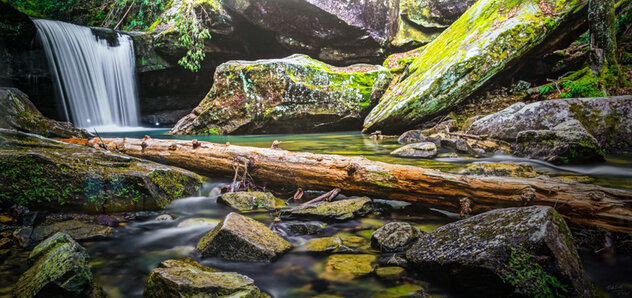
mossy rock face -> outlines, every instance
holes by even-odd
[[[217,198],[217,202],[225,204],[240,211],[247,211],[264,209],[269,210],[278,209],[286,205],[285,201],[275,197],[272,193],[255,191],[256,192],[240,192],[226,193]]]
[[[430,159],[436,157],[437,153],[437,147],[435,143],[429,142],[423,142],[421,143],[415,143],[409,144],[397,149],[390,153],[391,155],[395,156],[411,158],[425,158]]]
[[[66,233],[60,232],[47,239],[34,248],[29,257],[33,264],[19,279],[13,291],[14,297],[33,297],[37,296],[62,297],[90,297],[94,288],[92,274],[88,266],[88,261],[89,257],[85,249],[76,242]]]
[[[17,203],[31,208],[64,211],[106,212],[152,210],[165,207],[173,200],[191,195],[200,187],[202,178],[192,172],[110,152],[56,141],[39,136],[0,128],[0,201],[7,204]]]
[[[251,278],[234,272],[217,272],[196,262],[195,265],[184,262],[180,266],[156,268],[151,271],[146,285],[144,290],[143,297],[223,297],[268,297],[258,289]]]
[[[402,0],[400,5],[401,15],[408,21],[425,28],[446,28],[454,22],[471,6],[477,1],[475,0],[463,0],[459,1],[449,0]]]
[[[555,127],[570,120],[578,120],[583,126],[599,143],[605,149],[609,151],[623,151],[632,149],[632,96],[627,96],[593,98],[559,99],[542,101],[530,104],[517,103],[501,111],[484,117],[475,121],[468,129],[466,133],[482,135],[487,135],[513,142],[520,132],[528,130],[551,130]]]
[[[565,164],[595,162],[605,161],[604,152],[598,142],[578,121],[573,119],[565,122],[556,126],[551,130],[529,130],[518,133],[514,153],[516,155],[543,160],[557,164]]]
[[[250,61],[230,61],[219,66],[215,72],[213,88],[192,113],[181,119],[170,132],[174,134],[231,134],[254,133],[290,133],[341,130],[360,126],[363,118],[383,94],[392,77],[389,71],[381,66],[357,65],[342,68],[329,65],[312,59],[304,55],[295,55],[282,59]]]
[[[308,218],[333,221],[340,221],[349,220],[357,217],[364,216],[373,212],[373,205],[371,199],[364,197],[360,198],[348,199],[331,202],[323,202],[296,207],[292,209],[282,211],[280,215],[283,218],[308,219]]]
[[[552,207],[532,206],[533,207],[511,208],[494,210],[443,226],[431,233],[425,234],[407,251],[406,256],[413,267],[439,282],[449,284],[459,284],[456,290],[466,295],[489,295],[505,297],[514,295],[531,297],[538,296],[591,296],[591,286],[585,274],[568,227],[559,214]]]
[[[317,238],[309,240],[304,246],[300,248],[300,251],[324,253],[325,252],[332,253],[349,253],[368,252],[370,249],[369,241],[362,237],[347,233],[340,233],[330,237]]]
[[[525,164],[496,163],[471,163],[464,168],[456,171],[453,173],[464,175],[494,176],[526,178],[534,178],[540,176],[531,165]]]
[[[407,72],[393,88],[389,88],[376,107],[372,109],[364,122],[364,132],[380,130],[385,134],[400,133],[454,107],[487,83],[495,75],[525,59],[531,50],[542,50],[543,46],[551,46],[550,41],[563,39],[566,34],[575,34],[574,30],[554,30],[560,27],[573,28],[578,23],[585,22],[584,13],[585,1],[576,0],[572,1],[562,0],[549,1],[546,5],[541,5],[541,1],[483,0],[477,2],[444,32],[427,46],[408,68]]]
[[[387,224],[373,232],[371,236],[371,246],[376,249],[380,250],[383,252],[396,252],[403,251],[410,247],[423,233],[420,229],[406,222],[393,222]]]
[[[233,212],[229,214],[211,231],[200,239],[197,246],[198,253],[203,256],[217,256],[228,260],[241,261],[256,261],[261,262],[272,261],[291,249],[291,244],[270,230],[263,224],[253,219],[238,214]]]
[[[58,232],[64,232],[74,239],[79,240],[91,240],[111,237],[113,233],[114,229],[108,226],[93,224],[89,224],[76,220],[69,220],[48,225],[44,225],[34,228],[31,237],[32,240],[39,242]]]
[[[325,265],[325,271],[318,277],[333,281],[348,280],[367,275],[373,272],[375,269],[377,258],[375,255],[367,254],[335,254],[327,258]]]
[[[86,130],[74,128],[71,123],[65,122],[61,122],[46,118],[42,115],[28,98],[28,96],[16,88],[0,87],[0,128],[12,129],[24,132],[28,132],[38,134],[47,137],[53,137],[68,138],[73,137],[86,138],[91,136]]]

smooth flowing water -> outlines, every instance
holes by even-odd
[[[99,127],[103,130],[119,126],[137,126],[139,122],[138,102],[135,75],[135,59],[132,40],[130,36],[116,33],[116,40],[114,44],[108,44],[107,40],[96,37],[90,28],[62,22],[35,18],[34,22],[38,30],[38,36],[43,45],[56,88],[58,100],[63,108],[67,120],[82,128]]]

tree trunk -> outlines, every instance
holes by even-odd
[[[590,53],[590,65],[591,69],[596,75],[600,75],[605,67],[613,66],[617,67],[616,54],[616,40],[615,11],[614,0],[590,0],[588,10],[588,18],[590,33],[591,52]]]
[[[563,216],[572,222],[619,232],[632,233],[632,191],[614,189],[585,184],[563,182],[552,179],[525,179],[501,177],[467,176],[444,173],[437,170],[372,161],[362,157],[348,157],[336,155],[327,155],[259,148],[217,144],[205,142],[178,140],[163,140],[147,138],[141,139],[122,138],[110,139],[93,138],[89,140],[71,139],[63,141],[99,148],[103,147],[129,155],[183,168],[207,175],[233,177],[236,166],[247,165],[249,173],[259,185],[282,186],[316,190],[329,190],[339,187],[345,195],[365,195],[371,197],[406,201],[456,212],[479,213],[497,208],[532,205],[551,205]],[[466,210],[462,210],[463,202],[467,202]]]

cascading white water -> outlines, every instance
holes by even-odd
[[[135,62],[133,44],[130,36],[117,34],[117,46],[109,46],[106,40],[97,38],[92,32],[90,28],[57,21],[37,19],[33,21],[37,26],[39,38],[43,45],[58,93],[59,100],[66,112],[66,118],[80,128],[99,127],[111,128],[119,126],[138,126],[139,120],[138,103],[135,76]]]

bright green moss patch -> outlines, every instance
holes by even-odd
[[[543,269],[541,265],[534,259],[532,255],[523,250],[512,247],[508,267],[508,271],[505,276],[505,280],[514,286],[522,290],[525,295],[532,297],[566,297],[568,293],[567,287],[559,281],[556,277],[551,275]]]

